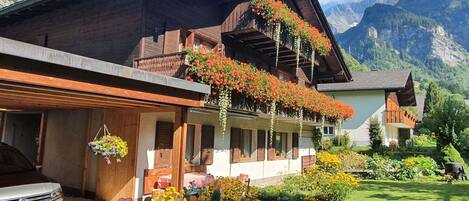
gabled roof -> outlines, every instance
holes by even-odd
[[[411,72],[410,70],[403,70],[393,71],[381,71],[359,72],[352,72],[353,82],[343,83],[338,83],[320,84],[317,86],[317,90],[323,92],[348,91],[377,90],[384,90],[388,92],[397,92],[399,100],[401,106],[415,106],[416,104],[413,82]]]
[[[417,119],[420,123],[421,122],[423,118],[424,111],[424,107],[426,95],[424,92],[424,94],[420,94],[416,95],[417,109],[417,115],[418,113]]]
[[[379,89],[388,90],[404,89],[411,72],[410,70],[402,70],[400,71],[381,71],[359,72],[352,72],[353,81],[348,83],[342,83],[320,84],[318,86],[318,91],[325,91],[323,92],[332,91],[342,91],[365,90],[375,90]]]

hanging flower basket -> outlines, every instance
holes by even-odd
[[[125,157],[128,153],[127,142],[121,138],[117,136],[112,136],[108,129],[106,125],[99,129],[93,141],[89,142],[88,145],[91,151],[96,155],[102,156],[106,160],[107,164],[111,164],[111,158],[115,158],[117,162],[121,162],[121,159]],[[103,137],[98,137],[101,132],[103,129]]]

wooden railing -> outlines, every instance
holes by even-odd
[[[157,72],[161,74],[173,77],[180,78],[184,78],[188,74],[186,73],[188,62],[186,58],[186,53],[182,52],[175,53],[161,55],[158,55],[150,57],[135,59],[133,64],[134,68],[136,68],[147,71],[153,72]]]
[[[400,110],[389,110],[385,111],[385,122],[388,123],[399,123],[404,124],[412,128],[414,128],[417,120],[415,116],[404,110],[398,109]]]
[[[252,11],[250,7],[249,2],[244,2],[242,3],[237,3],[231,7],[228,7],[225,11],[225,18],[222,24],[221,28],[221,32],[226,34],[235,35],[240,34],[239,36],[244,34],[250,37],[254,37],[259,40],[258,36],[249,35],[249,33],[256,32],[261,33],[267,37],[274,41],[274,28],[268,25],[266,21],[262,17],[258,16]],[[296,53],[295,38],[289,35],[287,29],[283,26],[280,41],[280,46],[288,49]],[[306,54],[305,48],[301,48],[301,59],[305,59],[309,60],[310,54]],[[263,44],[261,50],[264,48],[268,48],[267,44]]]

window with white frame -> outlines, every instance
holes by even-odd
[[[334,135],[335,133],[335,128],[333,127],[325,126],[323,129],[323,134],[326,135]]]

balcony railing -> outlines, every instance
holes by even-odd
[[[400,109],[398,110],[387,110],[385,113],[385,122],[389,124],[393,124],[402,127],[414,128],[417,120],[415,116],[406,111]]]
[[[182,52],[178,52],[176,53],[166,54],[143,58],[135,59],[133,64],[134,68],[136,68],[147,71],[154,72],[165,75],[178,78],[185,78],[187,74],[186,69],[187,71],[188,62],[186,57],[186,53]]]
[[[225,17],[221,28],[224,39],[234,43],[240,44],[241,46],[250,48],[265,56],[275,59],[276,49],[273,27],[267,25],[266,21],[252,12],[248,2],[237,3],[227,7],[225,11]],[[279,61],[279,66],[292,67],[296,67],[296,52],[297,48],[295,42],[295,38],[290,36],[288,33],[283,33],[280,38]],[[305,69],[311,67],[311,50],[308,50],[309,47],[305,46],[301,48],[300,53],[299,66]],[[287,31],[284,27],[282,30]]]

